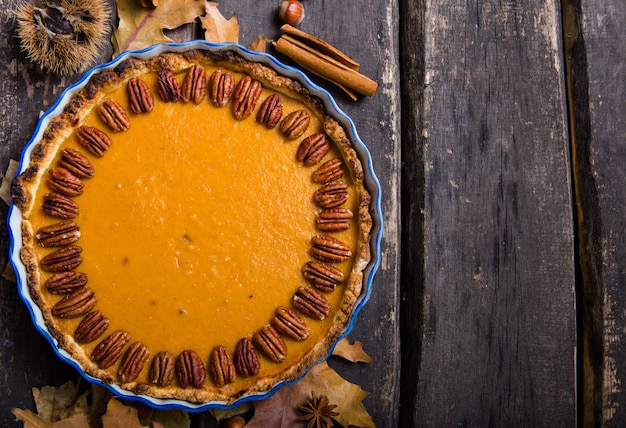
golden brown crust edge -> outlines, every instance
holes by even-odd
[[[52,120],[33,150],[29,166],[13,180],[12,187],[13,202],[22,212],[22,248],[20,254],[26,269],[28,286],[32,300],[41,308],[47,328],[60,347],[66,350],[90,376],[101,379],[105,383],[113,383],[114,379],[106,371],[99,369],[72,336],[66,335],[59,330],[49,308],[44,303],[34,248],[33,231],[28,218],[33,207],[33,196],[41,180],[42,173],[48,168],[60,145],[80,121],[112,91],[133,77],[149,72],[157,72],[163,69],[182,71],[197,63],[209,62],[227,67],[233,70],[246,73],[275,90],[300,99],[323,119],[325,131],[338,147],[352,175],[359,197],[359,214],[360,233],[352,271],[348,276],[342,301],[330,331],[296,366],[289,367],[278,376],[266,379],[260,378],[253,389],[240,391],[235,397],[219,389],[183,389],[179,387],[160,387],[136,382],[120,385],[124,389],[157,398],[172,398],[197,403],[217,401],[228,405],[245,395],[253,395],[271,390],[278,383],[296,379],[304,374],[306,369],[326,357],[332,344],[343,334],[363,287],[363,271],[370,261],[370,232],[372,225],[370,210],[370,196],[364,185],[362,166],[344,129],[331,117],[326,114],[321,101],[312,95],[298,82],[282,76],[261,64],[249,62],[231,50],[221,51],[190,50],[182,53],[166,53],[144,61],[132,58],[124,61],[113,69],[94,74],[82,89],[73,96],[61,114]]]

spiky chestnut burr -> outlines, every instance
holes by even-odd
[[[19,4],[13,12],[17,22],[17,34],[20,39],[21,48],[29,60],[39,65],[43,70],[58,74],[68,74],[84,71],[100,54],[107,41],[107,36],[110,25],[111,10],[106,2],[101,0],[35,0]]]

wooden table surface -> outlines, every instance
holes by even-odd
[[[350,337],[363,342],[365,351],[376,360],[371,364],[335,364],[338,372],[370,393],[364,404],[378,426],[525,426],[529,427],[626,426],[626,245],[624,211],[626,204],[626,4],[623,0],[505,1],[362,0],[326,1],[303,0],[307,15],[300,27],[336,46],[361,63],[361,72],[379,82],[376,95],[354,102],[317,79],[335,94],[339,106],[353,118],[361,138],[370,149],[383,194],[382,207],[386,224],[381,245],[382,262],[374,281],[371,299],[364,308]],[[15,426],[11,407],[34,408],[30,388],[78,380],[75,371],[57,359],[46,341],[36,332],[12,282],[2,279],[0,286],[0,426]],[[10,159],[17,159],[33,132],[39,112],[50,107],[62,90],[80,76],[59,77],[43,73],[23,58],[10,11],[18,1],[0,0],[2,65],[0,69],[0,169],[5,170]],[[223,0],[219,8],[226,17],[235,11],[241,27],[239,42],[245,46],[261,34],[273,38],[279,34],[275,2]],[[0,234],[2,267],[8,263],[9,234],[4,227]],[[194,415],[194,426],[214,426],[210,416]],[[103,53],[102,62],[110,59],[110,50]]]

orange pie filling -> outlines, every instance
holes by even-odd
[[[360,290],[360,269],[355,264],[365,232],[361,223],[364,194],[341,148],[327,135],[324,115],[289,91],[276,89],[243,73],[207,61],[167,71],[139,72],[104,92],[49,152],[47,169],[38,172],[23,226],[27,251],[22,255],[29,270],[29,282],[49,324],[61,346],[77,358],[87,373],[130,390],[158,397],[174,397],[192,401],[229,400],[301,374],[303,362],[323,357],[318,348],[328,349],[329,341],[337,337]],[[231,87],[227,81],[211,80],[231,76]]]

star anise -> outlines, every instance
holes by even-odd
[[[317,396],[312,392],[312,397],[304,402],[306,403],[297,406],[297,409],[303,414],[295,420],[300,421],[307,422],[307,428],[331,428],[335,425],[332,417],[339,414],[333,411],[338,406],[329,404],[329,400],[325,395]]]

